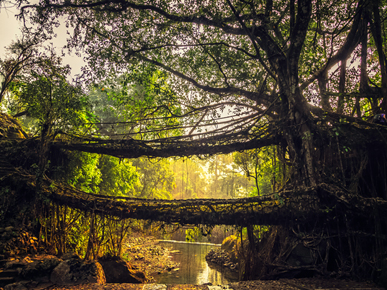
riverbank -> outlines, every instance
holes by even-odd
[[[157,275],[168,272],[179,270],[179,263],[175,263],[171,258],[171,250],[167,247],[159,245],[159,240],[151,236],[142,237],[142,236],[134,237],[128,237],[124,245],[123,258],[129,262],[134,268],[144,273],[151,284]]]
[[[356,289],[380,290],[385,289],[370,282],[360,282],[351,280],[347,280],[318,278],[303,278],[301,279],[289,279],[246,281],[231,283],[225,285],[217,286],[206,283],[202,285],[182,284],[177,285],[175,284],[154,284],[152,279],[146,284],[108,283],[103,285],[97,284],[84,284],[73,286],[56,286],[51,283],[47,283],[37,284],[37,287],[31,288],[23,287],[23,283],[19,284],[18,288],[9,288],[6,290],[23,289],[37,289],[42,290],[46,289],[59,290],[75,289],[82,290],[88,289],[93,290],[111,289],[120,290],[192,290],[200,289],[201,290],[225,290],[278,289]],[[161,273],[166,272],[179,271],[179,265],[171,260],[171,256],[172,251],[167,247],[159,245],[158,240],[153,237],[130,237],[125,244],[123,256],[138,270],[143,271],[149,277],[154,277]]]

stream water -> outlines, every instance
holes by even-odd
[[[155,277],[156,283],[165,284],[193,284],[200,285],[206,283],[211,283],[214,285],[228,284],[237,280],[235,276],[230,273],[210,267],[207,263],[205,259],[206,254],[212,249],[221,246],[219,245],[204,243],[191,243],[176,241],[161,241],[160,245],[170,248],[173,253],[171,254],[173,261],[180,263],[179,270],[161,274]]]

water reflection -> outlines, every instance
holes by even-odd
[[[179,271],[173,271],[161,274],[155,277],[156,283],[169,284],[193,284],[200,285],[206,283],[211,283],[215,285],[226,284],[232,282],[225,278],[224,273],[209,267],[205,259],[206,254],[213,248],[219,247],[219,245],[198,243],[191,243],[171,241],[163,241],[159,244],[170,248],[173,250],[178,250],[178,253],[172,253],[172,259],[180,264]]]

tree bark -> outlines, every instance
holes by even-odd
[[[339,89],[339,95],[337,103],[337,113],[342,114],[344,109],[344,101],[345,87],[346,75],[347,59],[345,59],[341,61],[340,70]]]
[[[373,16],[370,21],[371,27],[371,31],[377,48],[382,79],[382,91],[383,99],[381,107],[384,112],[387,112],[387,76],[386,59],[383,47],[383,42],[382,35],[380,14],[379,10],[380,2],[379,0],[373,0],[372,3],[372,12]]]
[[[321,99],[320,104],[323,110],[329,111],[333,111],[332,110],[329,100],[329,94],[327,94],[327,87],[328,75],[328,71],[324,71],[318,78],[318,84],[320,92]]]

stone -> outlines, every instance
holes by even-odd
[[[5,265],[5,269],[15,269],[23,267],[27,264],[23,262],[18,260],[10,260],[12,261],[7,261]]]
[[[18,282],[10,284],[9,284],[4,287],[4,290],[25,290],[29,289],[25,286],[26,282]]]
[[[93,261],[83,261],[77,257],[63,261],[57,266],[53,270],[50,277],[50,281],[54,284],[59,285],[74,285],[91,283],[102,284],[106,283],[105,275],[102,267],[100,263]]]
[[[68,252],[64,254],[61,257],[62,260],[77,259],[81,259],[79,255],[73,252]]]
[[[48,276],[51,271],[62,261],[58,258],[53,256],[52,257],[32,262],[33,263],[28,263],[22,270],[20,274],[23,278],[31,279],[37,277]]]
[[[118,257],[110,257],[108,258],[101,258],[99,261],[102,266],[105,273],[107,283],[143,283],[147,280],[143,272],[137,271],[132,268],[130,264]]]
[[[70,285],[74,283],[70,265],[65,261],[63,262],[62,262],[55,268],[54,269],[50,276],[50,281],[55,284],[60,285]]]
[[[219,250],[219,249],[215,250],[211,249],[207,254],[205,258],[207,262],[217,265],[221,267],[226,268],[232,271],[236,271],[238,268],[238,264],[235,260],[231,254],[223,250]]]
[[[11,232],[15,229],[14,228],[13,226],[9,226],[4,229],[6,232]]]

